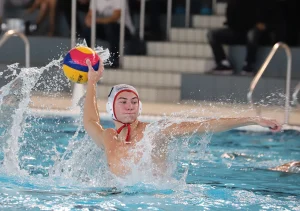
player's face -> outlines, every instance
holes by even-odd
[[[122,122],[125,123],[130,123],[134,122],[137,118],[138,117],[139,105],[139,100],[137,96],[132,92],[127,91],[123,91],[125,92],[122,92],[118,95],[114,105],[115,114],[117,119]]]

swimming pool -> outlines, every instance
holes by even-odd
[[[189,137],[175,138],[169,147],[170,153],[169,165],[172,170],[170,176],[156,180],[135,175],[135,179],[121,180],[108,173],[102,150],[95,145],[84,132],[79,118],[56,116],[42,116],[28,115],[22,126],[23,130],[18,132],[10,125],[1,128],[0,181],[0,210],[168,210],[299,210],[300,192],[300,175],[295,173],[286,173],[271,171],[267,169],[287,162],[300,159],[300,146],[299,131],[287,131],[275,134],[268,132],[252,132],[240,130],[235,130],[217,134],[193,135]],[[112,121],[102,120],[104,127],[112,127]],[[14,147],[17,139],[18,148]]]
[[[153,146],[150,139],[156,136],[162,125],[156,124],[157,120],[153,119],[151,124],[145,132],[144,138],[140,143],[145,147],[145,153],[141,160],[141,165],[132,166],[133,172],[128,178],[117,178],[109,173],[103,151],[94,144],[85,133],[82,126],[82,115],[55,115],[49,110],[46,115],[29,111],[29,105],[31,93],[36,87],[45,86],[44,96],[50,98],[65,87],[70,85],[63,82],[64,74],[60,71],[62,58],[50,62],[46,67],[21,69],[17,77],[0,90],[0,210],[194,210],[299,210],[300,190],[300,174],[275,172],[267,169],[287,162],[300,159],[300,147],[299,132],[291,130],[275,134],[266,131],[256,132],[237,130],[216,134],[207,133],[202,135],[194,134],[190,136],[174,137],[168,147],[168,153],[169,157],[164,177],[156,177],[150,174],[151,164],[149,157],[149,152]],[[112,122],[102,119],[104,127],[113,127]],[[41,75],[45,70],[52,74],[41,79]],[[169,121],[178,121],[176,113]],[[10,65],[9,70],[16,69],[15,65]],[[193,111],[181,111],[185,114],[189,112],[193,115]],[[53,66],[57,68],[48,71]],[[143,167],[142,172],[139,167]]]

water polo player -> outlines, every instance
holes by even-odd
[[[145,129],[149,123],[139,121],[137,117],[141,114],[142,106],[139,94],[135,88],[129,85],[123,84],[114,86],[108,96],[107,109],[115,124],[115,128],[104,129],[100,123],[100,118],[97,106],[96,93],[96,89],[97,83],[102,76],[104,68],[102,64],[97,71],[94,70],[89,60],[86,61],[89,68],[88,75],[87,89],[84,107],[83,120],[86,131],[96,144],[104,149],[106,154],[108,165],[112,173],[118,176],[124,176],[131,172],[130,166],[126,165],[128,160],[132,161],[137,164],[143,155],[143,151],[136,149],[138,144],[143,138]],[[203,133],[209,131],[214,132],[222,132],[237,127],[249,125],[259,125],[270,128],[273,132],[281,131],[281,125],[277,121],[258,117],[242,117],[240,118],[228,118],[210,119],[203,121],[173,123],[160,131],[165,137],[172,136],[177,136],[195,133]],[[161,162],[157,158],[154,162]],[[162,155],[160,159],[166,159]],[[166,171],[162,168],[162,172]]]

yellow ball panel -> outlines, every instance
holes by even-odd
[[[93,54],[94,52],[91,48],[82,46],[80,46],[78,47],[75,48],[83,53],[88,54]]]
[[[88,80],[88,74],[87,72],[79,71],[70,67],[66,65],[63,65],[63,70],[66,77],[73,82],[83,84],[87,82]]]

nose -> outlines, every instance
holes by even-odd
[[[126,109],[129,110],[133,110],[133,107],[132,103],[127,103],[126,105]]]

